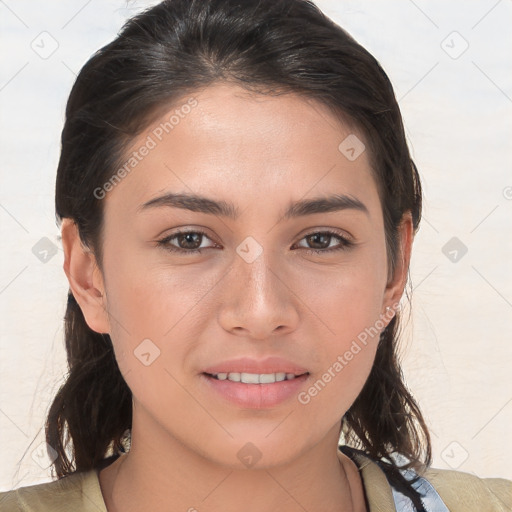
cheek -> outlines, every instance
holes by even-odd
[[[315,356],[319,361],[317,371],[307,387],[297,397],[298,402],[316,425],[329,424],[334,425],[349,409],[360,393],[369,375],[374,361],[380,335],[379,326],[375,320],[364,308],[361,303],[355,305],[349,301],[339,307],[337,320],[330,322],[335,334],[323,337],[318,343]]]
[[[191,267],[174,267],[162,265],[151,267],[142,253],[138,258],[135,253],[129,258],[126,251],[123,255],[109,261],[106,259],[105,268],[108,279],[106,283],[108,294],[108,308],[116,323],[121,324],[133,340],[147,338],[161,339],[172,335],[172,331],[180,326],[181,322],[188,322],[188,314],[201,307],[201,299],[216,282],[212,279],[198,277]]]
[[[142,379],[155,378],[160,381],[153,384],[160,389],[161,379],[169,380],[169,375],[164,372],[166,368],[174,374],[178,365],[187,363],[189,354],[192,353],[209,316],[204,310],[206,302],[205,297],[218,280],[206,276],[202,279],[198,279],[194,272],[185,268],[177,269],[162,267],[149,268],[143,258],[134,257],[135,252],[125,251],[123,257],[109,258],[105,255],[105,272],[112,341],[119,367],[128,384],[136,394],[138,383],[143,384]],[[131,254],[130,258],[125,256]]]
[[[360,258],[353,258],[349,263],[334,269],[330,268],[326,271],[310,273],[304,272],[301,277],[295,281],[296,292],[304,301],[317,318],[318,322],[322,327],[322,336],[327,340],[331,340],[328,345],[333,349],[337,346],[341,349],[350,340],[356,337],[367,328],[375,325],[379,319],[382,312],[382,303],[385,286],[385,259],[381,264],[374,259],[366,258],[362,253]]]
[[[303,281],[302,297],[307,297],[307,304],[316,315],[315,330],[312,335],[316,341],[315,358],[320,368],[313,382],[298,399],[299,403],[308,408],[313,416],[319,418],[329,417],[329,421],[334,422],[349,409],[365,384],[372,367],[381,332],[385,326],[382,314],[382,294],[385,285],[384,258],[383,265],[378,265],[375,260],[361,258],[358,262],[343,268],[333,274],[321,276],[317,274],[314,279]]]

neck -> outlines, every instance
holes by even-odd
[[[336,435],[299,454],[295,459],[279,466],[271,466],[260,469],[235,469],[220,465],[185,446],[167,433],[165,441],[152,436],[145,428],[143,437],[134,423],[130,452],[122,455],[113,463],[101,470],[99,476],[101,489],[109,512],[127,512],[139,510],[151,510],[155,512],[199,512],[206,510],[261,512],[297,512],[321,510],[325,512],[354,512],[365,511],[361,481],[355,464],[337,449],[337,430]]]

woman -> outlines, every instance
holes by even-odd
[[[407,147],[400,113],[389,79],[374,58],[311,3],[300,0],[168,0],[129,20],[118,37],[91,58],[79,75],[68,101],[56,187],[56,214],[61,225],[66,274],[70,284],[66,317],[66,343],[70,373],[51,406],[45,431],[58,480],[0,494],[0,510],[149,511],[239,510],[270,511],[505,510],[512,505],[509,480],[481,479],[464,473],[431,469],[430,435],[416,402],[404,385],[396,352],[400,302],[407,280],[412,244],[421,216],[421,184]]]

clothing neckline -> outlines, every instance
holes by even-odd
[[[370,458],[361,451],[346,445],[338,445],[337,454],[341,461],[340,452],[349,457],[356,465],[359,471],[362,481],[362,485],[367,507],[369,512],[396,512],[395,504],[391,487],[384,472],[375,461]]]
[[[345,445],[339,445],[337,451],[337,455],[341,463],[341,453],[349,457],[356,465],[362,480],[362,485],[367,507],[369,512],[395,512],[395,506],[391,487],[383,471],[375,462],[360,451]],[[83,478],[84,493],[90,500],[94,502],[98,512],[108,512],[99,481],[99,472],[117,460],[123,453],[118,453],[103,459],[97,467],[90,471],[82,474]]]

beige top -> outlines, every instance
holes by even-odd
[[[75,473],[55,481],[23,487],[10,491],[0,493],[0,512],[108,512],[102,494],[98,477],[99,469],[94,469],[86,472]],[[430,468],[423,476],[434,486],[450,512],[512,512],[512,481],[499,478],[480,478],[463,472]],[[359,469],[370,512],[397,512],[392,490],[383,471],[374,461],[363,455],[355,454],[353,459]]]

